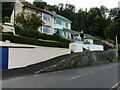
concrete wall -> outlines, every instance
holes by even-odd
[[[103,45],[99,45],[91,44],[84,44],[76,43],[73,43],[69,44],[69,50],[77,53],[78,52],[83,52],[83,48],[84,48],[91,51],[104,51],[104,49]]]
[[[3,30],[1,31],[6,32],[12,32],[15,36],[15,30],[13,26],[3,25],[1,26],[3,26]]]
[[[29,65],[34,64],[45,61],[52,58],[62,55],[70,53],[69,52],[69,50],[67,49],[59,48],[43,47],[39,46],[41,47],[29,48],[9,48],[9,52],[8,67],[9,69],[14,68],[25,67]]]

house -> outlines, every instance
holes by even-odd
[[[15,4],[15,8],[13,10],[11,17],[11,22],[10,20],[11,24],[14,24],[15,15],[16,17],[19,13],[24,11],[25,12],[29,14],[35,13],[41,16],[43,21],[44,21],[45,24],[41,27],[39,27],[38,31],[41,31],[39,32],[44,33],[52,35],[54,32],[52,26],[52,19],[53,15],[48,11],[44,9],[39,8],[30,4],[23,2],[19,2],[21,1],[17,0]]]
[[[38,31],[42,33],[47,33],[45,34],[54,35],[52,34],[57,33],[63,37],[69,39],[71,39],[71,24],[72,22],[66,18],[62,16],[57,14],[55,11],[51,11],[51,13],[48,8],[49,7],[46,7],[43,9],[37,7],[30,4],[23,2],[19,2],[21,1],[17,0],[15,4],[15,8],[13,10],[11,17],[11,24],[15,24],[14,23],[15,16],[21,12],[23,12],[23,11],[29,14],[35,13],[41,16],[42,16],[42,20],[43,20],[45,24],[41,27],[39,27]]]
[[[69,39],[71,39],[71,24],[72,22],[66,18],[62,16],[57,14],[55,11],[51,11],[52,15],[53,13],[54,21],[53,20],[54,24],[53,22],[54,33],[57,33],[63,37]]]

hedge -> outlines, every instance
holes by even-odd
[[[67,39],[62,37],[63,36],[61,36],[57,34],[49,35],[42,33],[41,33],[37,30],[29,30],[22,28],[18,26],[15,26],[15,30],[16,34],[20,35],[20,36],[32,38],[38,39],[51,40],[62,42],[69,42],[71,41]]]
[[[69,43],[57,42],[41,41],[42,40],[40,40],[29,38],[18,36],[11,35],[9,34],[0,34],[1,35],[2,35],[2,41],[9,40],[13,43],[17,43],[28,44],[41,46],[52,47],[57,47],[64,48],[68,48],[69,47]]]

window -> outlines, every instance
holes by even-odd
[[[45,33],[50,34],[50,27],[48,26],[43,26],[43,28],[42,32]]]
[[[43,20],[49,21],[50,23],[50,15],[43,13]]]
[[[62,20],[58,18],[55,18],[55,24],[63,25],[62,24]]]
[[[68,23],[66,23],[66,27],[68,28]]]

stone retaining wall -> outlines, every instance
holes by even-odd
[[[114,51],[98,51],[100,52],[96,51],[90,52],[86,51],[88,52],[80,53],[76,54],[65,59],[60,62],[59,63],[49,67],[44,68],[43,70],[37,71],[35,73],[51,72],[54,71],[63,70],[79,67],[89,65],[93,63],[102,62],[113,62],[111,61],[117,58],[116,56],[116,52]]]

